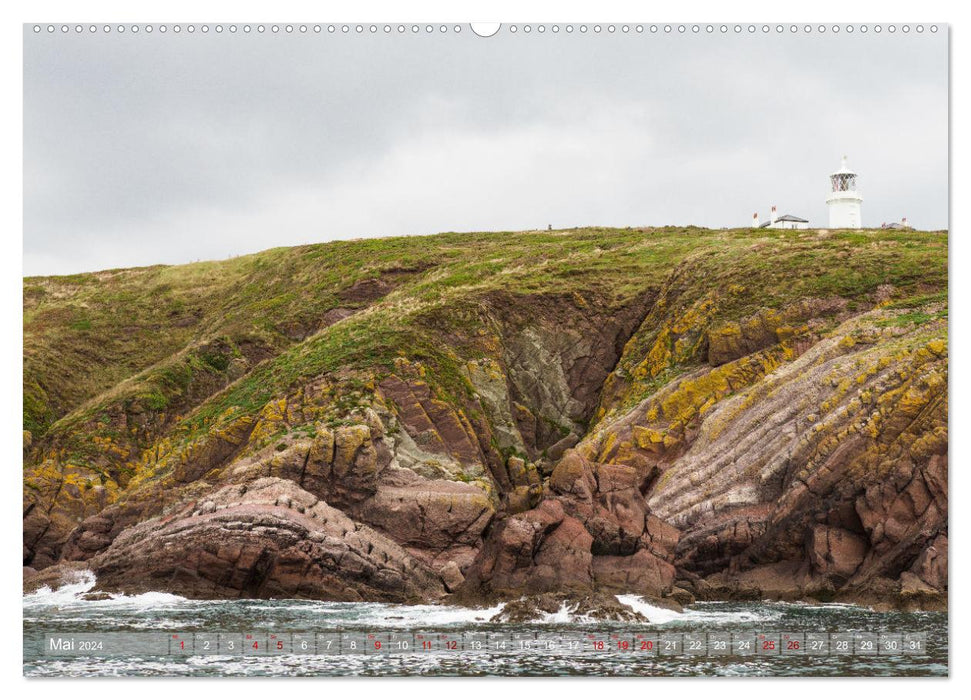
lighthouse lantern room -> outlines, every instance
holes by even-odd
[[[863,199],[857,190],[857,174],[848,167],[846,156],[843,156],[840,169],[830,175],[831,191],[826,201],[829,208],[829,228],[836,228],[857,229],[862,227],[862,215],[861,206]]]

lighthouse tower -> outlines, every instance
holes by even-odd
[[[829,228],[838,228],[857,229],[862,227],[862,217],[861,206],[863,199],[857,190],[856,179],[858,175],[847,166],[847,156],[843,156],[840,169],[830,175],[831,191],[826,201],[829,209]]]

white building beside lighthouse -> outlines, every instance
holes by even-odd
[[[791,214],[779,215],[776,206],[772,205],[770,212],[770,217],[767,221],[761,222],[757,212],[753,214],[753,219],[752,228],[758,228],[789,229],[809,229],[809,221],[805,219]]]
[[[861,206],[863,199],[857,189],[857,174],[848,167],[846,156],[843,156],[840,169],[830,175],[831,191],[826,201],[829,209],[829,228],[854,229],[862,228],[862,213]]]

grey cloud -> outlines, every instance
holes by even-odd
[[[826,176],[846,152],[860,174],[868,226],[905,216],[922,228],[947,227],[947,40],[945,34],[700,36],[503,34],[486,40],[468,34],[440,36],[224,35],[36,35],[25,28],[24,121],[24,273],[43,274],[219,257],[288,244],[353,236],[428,233],[444,230],[535,228],[539,226],[685,224],[738,227],[771,204],[824,225]]]

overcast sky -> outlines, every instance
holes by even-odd
[[[765,218],[771,205],[825,227],[828,178],[845,153],[860,176],[865,226],[907,217],[918,228],[948,227],[947,32],[915,34],[703,34],[508,34],[479,39],[465,28],[460,34],[333,34],[145,34],[35,34],[25,27],[24,110],[24,274],[59,274],[126,266],[222,258],[277,246],[355,237],[596,225],[656,225],[747,226],[756,210]]]

